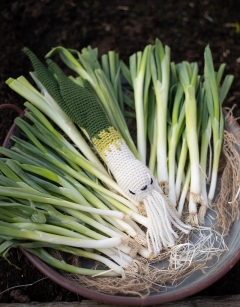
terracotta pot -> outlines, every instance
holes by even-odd
[[[158,293],[151,294],[145,298],[113,295],[115,296],[100,293],[83,287],[74,282],[69,280],[55,270],[44,263],[34,255],[21,248],[20,249],[30,262],[42,273],[61,286],[77,294],[90,299],[109,304],[118,305],[125,305],[138,306],[162,304],[171,302],[182,299],[195,294],[208,287],[214,283],[227,273],[240,259],[240,242],[239,238],[240,226],[240,222],[236,221],[231,228],[230,234],[226,238],[226,243],[229,250],[222,255],[219,261],[210,268],[204,274],[199,271],[195,272],[183,281],[177,286],[169,286],[168,289]],[[13,134],[18,134],[18,129],[14,123],[5,139],[4,146],[10,148],[11,144],[10,136]],[[21,112],[18,113],[22,116]]]

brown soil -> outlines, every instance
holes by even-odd
[[[130,55],[135,52],[142,49],[146,44],[154,42],[157,37],[171,48],[172,58],[176,63],[183,60],[190,61],[197,61],[202,72],[203,52],[206,45],[210,45],[213,55],[215,65],[217,69],[220,63],[226,62],[226,74],[233,74],[235,78],[232,88],[224,105],[230,107],[236,103],[235,113],[236,117],[240,116],[240,32],[233,24],[240,22],[240,0],[198,1],[185,0],[179,1],[158,1],[152,0],[144,1],[124,0],[120,1],[92,0],[79,1],[73,0],[57,1],[43,0],[37,1],[33,0],[11,1],[2,0],[0,4],[0,35],[1,39],[0,66],[0,104],[9,103],[22,107],[24,100],[8,88],[5,84],[5,80],[10,77],[16,78],[22,75],[28,76],[28,72],[32,69],[29,62],[21,50],[24,46],[28,47],[42,59],[51,48],[60,45],[75,49],[80,49],[89,45],[99,48],[100,55],[112,49],[119,53],[121,58],[127,62]],[[41,302],[64,301],[76,301],[82,299],[76,295],[60,287],[46,278],[33,267],[18,250],[11,250],[9,259],[22,270],[18,270],[3,259],[0,259],[0,303],[37,301]],[[199,294],[214,295],[240,294],[240,262],[233,269],[220,280]],[[1,144],[16,115],[16,111],[5,111],[0,114],[0,144]],[[20,285],[26,286],[11,289]],[[5,289],[9,290],[1,294]]]

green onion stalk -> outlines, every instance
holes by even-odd
[[[15,247],[20,246],[31,253],[35,255],[46,263],[52,266],[62,270],[70,273],[88,276],[95,276],[99,275],[106,276],[124,276],[123,268],[107,258],[102,256],[95,253],[90,252],[70,247],[67,247],[63,245],[59,245],[55,244],[54,247],[55,250],[63,251],[67,253],[72,254],[83,257],[88,259],[92,259],[97,261],[110,268],[108,269],[91,269],[79,267],[67,263],[62,259],[60,260],[49,254],[44,248],[51,248],[54,246],[48,243],[42,242],[34,242],[29,243],[25,241],[15,240],[8,240],[0,245],[0,253],[5,259],[9,249]]]
[[[102,69],[104,72],[106,76],[110,81],[112,85],[115,94],[116,100],[113,100],[118,103],[120,111],[124,115],[125,112],[124,107],[124,103],[122,86],[120,73],[121,67],[120,69],[120,64],[119,55],[117,54],[113,51],[109,51],[108,54],[106,54],[102,55],[101,59]],[[97,59],[97,56],[94,58]],[[88,51],[87,54],[89,53]]]
[[[184,125],[185,115],[185,107],[184,103],[181,109],[181,106],[182,102],[184,93],[181,84],[178,84],[173,104],[171,127],[169,135],[170,141],[169,139],[168,159],[169,181],[169,191],[168,195],[171,202],[176,208],[177,204],[177,194],[175,185],[176,167],[176,152],[179,140],[182,132],[181,130],[183,125]]]
[[[147,124],[147,129],[149,144],[150,147],[149,160],[148,166],[151,172],[154,174],[155,178],[157,177],[157,120],[155,115],[156,113],[156,101],[154,95],[154,90],[150,88],[149,93],[148,113]]]
[[[188,148],[186,134],[186,129],[185,127],[183,134],[182,132],[181,141],[181,148],[179,157],[177,165],[176,177],[175,182],[175,189],[177,202],[179,201],[181,192],[181,188],[185,181],[185,166],[187,161],[188,153]],[[180,215],[182,213],[181,209],[180,211]]]
[[[167,46],[164,48],[159,40],[156,40],[155,46],[152,50],[151,59],[151,71],[153,83],[154,90],[156,98],[156,110],[157,132],[157,176],[160,186],[165,186],[167,192],[168,188],[168,184],[167,149],[167,117],[168,99],[170,76],[170,48]]]
[[[204,57],[205,61],[204,72],[205,85],[207,100],[208,109],[211,122],[213,138],[213,162],[211,176],[211,181],[209,190],[208,195],[208,200],[210,207],[214,197],[216,188],[218,171],[219,160],[220,156],[223,139],[224,121],[221,106],[233,81],[233,76],[226,76],[221,87],[220,84],[222,76],[224,69],[224,65],[220,66],[218,73],[215,73],[213,65],[212,55],[209,46],[205,47]]]
[[[121,244],[121,238],[111,238],[100,240],[88,240],[76,238],[67,237],[60,235],[50,234],[46,232],[36,230],[36,231],[29,230],[22,228],[9,226],[9,225],[4,226],[2,221],[0,227],[1,236],[6,236],[13,237],[18,239],[22,239],[37,240],[37,241],[50,243],[68,245],[77,247],[90,248],[110,248],[115,247]]]
[[[190,190],[189,203],[189,222],[194,225],[198,225],[197,207],[197,203],[201,203],[201,191],[199,161],[199,146],[198,142],[197,119],[197,107],[195,87],[196,86],[198,69],[196,63],[191,67],[186,63],[182,63],[177,66],[180,81],[184,89],[185,95],[186,124],[186,130],[187,142],[189,145],[189,153],[191,172]]]
[[[211,154],[210,146],[211,134],[212,134],[211,123],[209,116],[207,107],[207,103],[204,89],[201,90],[203,94],[200,101],[199,105],[202,106],[199,111],[199,115],[201,112],[201,126],[199,130],[200,142],[200,170],[201,188],[201,192],[202,198],[201,205],[198,216],[199,216],[199,223],[202,224],[204,223],[204,218],[208,208],[207,184],[208,178],[207,171],[207,167],[208,153]],[[211,158],[210,156],[209,163],[209,169],[211,169]]]
[[[187,196],[187,195],[189,191],[190,182],[191,174],[191,169],[190,164],[188,164],[186,174],[184,179],[180,196],[178,202],[178,212],[180,216],[181,216],[183,212],[184,206]]]
[[[129,63],[132,82],[133,86],[134,94],[135,108],[136,116],[137,138],[137,148],[141,158],[142,163],[146,165],[147,153],[147,128],[148,94],[151,77],[150,70],[150,57],[152,46],[148,44],[145,48],[143,52],[140,51],[130,56]]]

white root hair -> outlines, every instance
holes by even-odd
[[[151,194],[146,197],[143,201],[146,209],[149,222],[148,224],[147,237],[148,249],[152,251],[155,257],[157,256],[163,247],[170,247],[175,244],[175,240],[178,236],[177,232],[173,228],[173,226],[178,229],[187,234],[191,230],[191,226],[185,224],[179,219],[177,215],[174,211],[169,205],[166,199],[166,196],[155,190],[153,190]]]

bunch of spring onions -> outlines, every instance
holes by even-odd
[[[9,78],[6,83],[26,100],[25,106],[29,110],[25,113],[26,121],[18,118],[15,121],[21,131],[21,137],[12,136],[14,144],[10,149],[1,148],[0,152],[3,156],[0,161],[0,254],[7,256],[8,248],[21,245],[48,263],[61,269],[78,274],[111,276],[124,275],[124,270],[135,263],[135,253],[150,260],[153,254],[146,247],[146,229],[148,225],[147,217],[139,213],[139,203],[130,200],[111,176],[100,159],[89,144],[86,133],[78,128],[62,110],[40,81],[36,73],[30,73],[38,88],[33,87],[24,76],[15,79]],[[195,225],[202,221],[215,193],[218,165],[222,142],[224,122],[221,107],[233,80],[233,76],[226,76],[222,82],[224,64],[215,72],[209,47],[204,51],[205,65],[203,76],[199,76],[197,64],[185,62],[177,64],[170,61],[170,47],[163,47],[160,41],[156,40],[155,44],[146,46],[145,50],[132,55],[128,65],[124,64],[116,53],[111,51],[99,60],[97,50],[89,47],[79,51],[56,47],[45,56],[48,58],[58,54],[65,64],[78,75],[68,77],[78,85],[83,85],[84,81],[88,81],[105,111],[110,122],[121,134],[134,156],[148,166],[167,195],[173,207],[182,215],[184,205],[188,202],[188,223]],[[51,247],[61,251],[96,260],[106,265],[108,269],[96,270],[78,268],[52,257],[45,249]],[[137,138],[136,147],[127,124],[127,117],[136,118]],[[196,206],[200,204],[199,215]],[[210,190],[206,188],[210,181]],[[126,82],[122,82],[122,75]]]
[[[74,147],[60,134],[54,128],[42,113],[29,103],[25,103],[26,107],[30,110],[24,114],[31,124],[18,117],[15,122],[21,130],[23,138],[11,136],[15,144],[10,149],[0,148],[0,152],[6,157],[0,159],[0,200],[0,226],[1,238],[8,241],[1,245],[2,252],[14,245],[20,245],[31,251],[34,245],[34,253],[49,264],[52,257],[42,248],[51,246],[56,249],[96,260],[108,266],[110,270],[104,271],[71,269],[74,273],[91,275],[104,274],[104,276],[123,275],[123,269],[129,267],[134,261],[133,257],[136,252],[147,258],[151,257],[151,253],[144,247],[136,243],[135,239],[144,237],[144,233],[135,221],[146,226],[146,218],[138,213],[133,203],[128,207],[128,201],[100,184],[94,175],[95,167],[88,162],[84,168],[83,157],[75,153]],[[66,271],[70,267],[66,264]],[[56,262],[57,268],[60,262]],[[64,269],[62,263],[60,268]],[[31,244],[27,241],[31,239]]]
[[[184,204],[188,202],[188,222],[193,225],[203,223],[207,208],[211,207],[212,202],[215,195],[219,161],[223,139],[224,121],[221,106],[227,95],[233,81],[233,75],[228,75],[222,80],[225,67],[225,63],[221,65],[217,72],[215,72],[211,53],[209,46],[205,48],[204,57],[205,63],[203,76],[198,75],[198,67],[197,63],[184,62],[176,64],[170,60],[170,50],[168,46],[163,47],[160,41],[156,40],[155,45],[146,47],[143,53],[139,52],[130,57],[129,68],[121,62],[123,75],[128,81],[132,77],[131,83],[134,96],[141,94],[141,99],[135,99],[136,118],[143,130],[147,131],[148,141],[146,138],[146,134],[137,129],[137,148],[145,148],[140,157],[145,157],[148,143],[150,150],[148,165],[158,180],[159,185],[163,187],[172,204],[181,216],[183,212]],[[146,78],[139,81],[139,76],[143,76]],[[198,214],[197,206],[201,207]],[[148,80],[151,73],[151,81]],[[210,189],[206,188],[209,183]],[[141,118],[144,113],[144,120]],[[145,163],[145,158],[141,159]],[[137,66],[137,75],[135,72]]]
[[[58,53],[64,63],[79,75],[78,80],[88,80],[93,86],[98,97],[110,118],[118,116],[118,123],[122,122],[123,116],[129,116],[123,109],[123,103],[135,113],[137,133],[137,154],[132,144],[132,139],[127,137],[125,131],[121,129],[124,125],[117,124],[117,126],[136,157],[148,166],[158,180],[159,184],[168,196],[173,206],[177,209],[180,216],[182,215],[184,204],[188,202],[188,222],[193,225],[202,223],[207,210],[211,206],[216,190],[218,166],[223,139],[224,121],[221,109],[222,104],[227,95],[233,81],[233,75],[228,75],[223,79],[225,64],[221,64],[218,71],[214,71],[212,56],[209,46],[205,47],[204,58],[204,74],[199,76],[197,63],[184,62],[177,64],[171,61],[169,46],[163,47],[162,43],[156,38],[155,44],[146,46],[144,50],[131,55],[129,59],[129,66],[123,63],[114,52],[102,56],[101,63],[97,60],[97,50],[93,50],[89,47],[84,49],[80,52],[59,47],[55,48],[46,55],[47,59]],[[120,71],[129,85],[122,89],[119,77]],[[105,90],[109,88],[110,96]],[[150,155],[146,154],[149,147]],[[200,207],[198,215],[197,205]],[[206,185],[210,185],[209,190]]]

